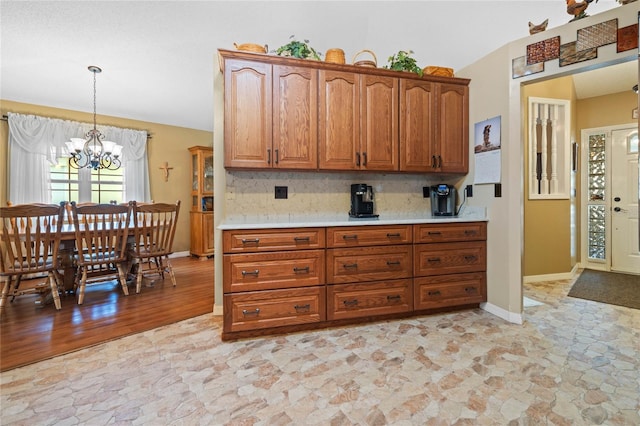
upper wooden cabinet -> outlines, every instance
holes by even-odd
[[[282,66],[238,60],[228,60],[225,65],[225,161],[225,167],[246,168],[264,168],[317,169],[317,71],[309,68]]]
[[[414,74],[381,69],[224,50],[220,49],[220,55],[225,84],[225,168],[271,168],[307,170],[379,171],[464,173],[468,171],[468,79],[433,76],[420,77]]]
[[[437,88],[437,112],[435,150],[434,154],[437,159],[436,171],[450,173],[468,173],[469,142],[468,115],[468,85],[438,83]]]

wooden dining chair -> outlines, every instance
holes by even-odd
[[[134,228],[134,243],[130,253],[132,260],[137,267],[136,278],[136,293],[140,293],[143,275],[149,273],[158,273],[164,280],[164,271],[168,272],[173,285],[176,286],[175,276],[169,258],[173,251],[173,243],[180,207],[179,199],[175,204],[163,203],[139,203],[132,201]]]
[[[71,207],[76,239],[76,261],[78,269],[76,283],[79,304],[83,304],[87,280],[97,277],[110,276],[116,276],[125,295],[128,295],[128,288],[126,283],[128,258],[127,247],[127,241],[131,219],[131,205],[121,205],[84,203],[81,205],[71,202]]]
[[[60,245],[60,237],[61,229],[59,225],[63,219],[64,211],[64,202],[59,205],[51,204],[20,204],[7,207],[0,207],[0,276],[2,284],[2,292],[0,298],[0,313],[4,308],[8,297],[12,296],[12,301],[17,296],[25,294],[44,293],[47,289],[46,284],[24,289],[19,288],[22,278],[26,275],[46,273],[49,282],[49,286],[56,309],[61,309],[59,290],[60,277],[57,270],[59,265],[58,253]],[[12,282],[15,277],[15,282],[12,289]]]

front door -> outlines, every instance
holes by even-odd
[[[610,196],[611,226],[611,270],[617,272],[640,273],[640,253],[638,227],[639,223],[638,212],[639,177],[638,172],[638,131],[636,126],[628,129],[613,130],[611,136],[611,184],[609,192]]]

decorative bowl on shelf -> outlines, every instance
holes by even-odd
[[[246,51],[256,53],[260,53],[265,54],[268,50],[268,46],[265,44],[264,46],[256,44],[250,43],[246,43],[240,44],[234,43],[235,48],[238,50],[242,51]]]

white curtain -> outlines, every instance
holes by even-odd
[[[9,152],[7,163],[9,170],[9,189],[8,198],[13,204],[40,202],[51,203],[49,166],[56,163],[58,158],[66,154],[65,143],[73,137],[85,138],[86,133],[94,126],[91,124],[23,114],[8,113],[9,133]],[[123,146],[122,158],[123,162],[125,187],[123,200],[151,201],[148,171],[147,147],[147,132],[108,126],[98,126],[98,130],[104,135],[104,140],[110,140]]]

